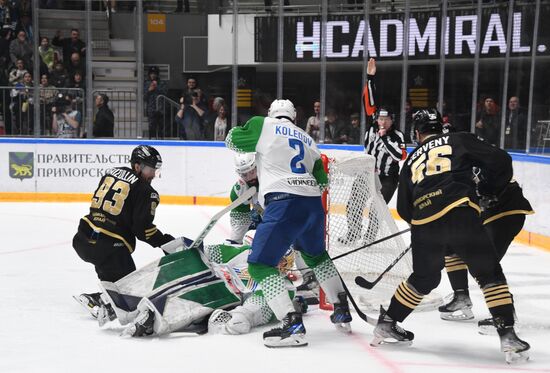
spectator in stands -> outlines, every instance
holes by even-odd
[[[42,9],[56,9],[57,7],[57,0],[40,0],[39,3],[39,7]]]
[[[28,135],[33,133],[33,95],[32,86],[33,88],[32,74],[25,71],[22,82],[16,83],[10,94],[12,98],[11,108],[16,131],[14,134]]]
[[[316,143],[319,141],[320,123],[320,118],[321,104],[319,100],[315,100],[313,107],[314,115],[309,118],[306,125],[306,131],[312,138]]]
[[[205,133],[205,140],[214,140],[215,134],[215,123],[218,117],[218,112],[220,107],[225,104],[225,100],[221,97],[216,97],[211,100],[210,104],[206,113],[203,118],[203,122]]]
[[[3,26],[10,27],[12,30],[16,28],[15,27],[17,22],[16,20],[15,11],[10,5],[7,0],[0,0],[0,27],[5,27]]]
[[[47,67],[49,72],[53,71],[55,59],[55,52],[53,48],[51,46],[48,37],[42,37],[40,43],[39,49],[39,53],[41,57],[43,62],[45,63]]]
[[[25,31],[22,30],[18,31],[16,39],[12,40],[10,44],[10,60],[15,64],[19,58],[24,61],[25,67],[30,68],[33,66],[32,61],[33,53],[33,49],[31,44],[27,39]]]
[[[79,137],[79,133],[82,116],[80,112],[74,108],[70,101],[70,99],[60,94],[56,100],[53,108],[52,109],[53,116],[52,117],[52,133],[56,136],[62,138],[75,138]]]
[[[49,114],[52,108],[58,92],[55,86],[51,85],[47,74],[42,74],[40,81],[40,113],[41,121],[44,125],[44,134],[49,135],[51,134],[52,127],[51,124],[52,118]]]
[[[341,135],[340,133],[343,126],[335,110],[331,108],[328,108],[325,123],[325,138],[324,143],[341,143]]]
[[[95,103],[96,107],[98,110],[95,116],[93,127],[93,137],[114,137],[114,114],[108,106],[109,98],[106,94],[100,94],[96,96]]]
[[[520,106],[520,102],[518,96],[511,96],[508,102],[508,108],[506,116],[505,132],[504,137],[504,143],[505,149],[516,150],[520,150],[524,151],[526,147],[527,123],[527,114],[524,109]]]
[[[165,81],[159,79],[159,70],[157,66],[150,66],[148,73],[148,78],[144,83],[144,99],[146,103],[146,109],[149,125],[149,138],[159,138],[164,136],[164,128],[161,128],[161,123],[162,115],[157,108],[157,100],[158,96],[167,94],[167,86]]]
[[[192,94],[198,87],[197,80],[195,77],[191,76],[187,78],[186,84],[186,88],[183,93],[182,95],[184,98],[184,104],[188,105],[192,103]]]
[[[19,14],[21,14],[21,16],[19,22],[17,26],[16,30],[21,30],[25,31],[27,38],[31,43],[32,45],[32,41],[34,37],[34,33],[32,23],[31,13],[29,12],[24,12]]]
[[[59,88],[66,88],[69,84],[69,78],[64,66],[59,60],[58,62],[54,64],[54,69],[51,74],[50,77],[50,82],[55,86]]]
[[[110,10],[111,13],[116,13],[117,9],[116,0],[104,0],[105,4],[108,10],[109,8]]]
[[[8,27],[4,27],[0,29],[0,86],[4,86],[8,85],[8,78],[9,66],[11,65],[11,61],[9,53],[9,46],[11,39],[11,34],[12,30]]]
[[[405,131],[403,132],[404,138],[405,143],[413,143],[414,133],[412,126],[412,119],[413,113],[411,100],[407,98],[405,104]]]
[[[76,71],[80,72],[83,78],[84,79],[85,79],[86,73],[86,68],[85,64],[82,60],[80,54],[79,54],[75,52],[71,54],[70,61],[67,62],[69,63],[65,63],[66,69],[70,80],[74,75]]]
[[[499,108],[494,99],[490,96],[483,99],[483,106],[477,116],[477,120],[475,125],[476,129],[475,133],[477,136],[495,146],[499,146],[500,128],[500,121]]]
[[[227,118],[226,114],[227,112],[226,106],[223,104],[218,108],[217,117],[214,124],[214,141],[224,141],[230,128],[228,125]]]
[[[191,95],[192,99],[192,103],[186,106],[184,97],[180,97],[180,108],[176,115],[176,123],[178,127],[180,139],[189,140],[204,140],[204,133],[203,118],[205,111],[200,107],[199,103],[200,97],[198,92],[193,92]]]
[[[350,144],[362,144],[363,137],[361,133],[360,124],[360,115],[357,113],[353,113],[350,117],[350,121],[351,125],[349,129],[348,139],[347,143]]]
[[[86,85],[81,73],[78,71],[76,71],[70,80],[69,84],[68,84],[67,88],[72,88],[69,92],[74,98],[79,106],[84,101],[84,96],[86,89]]]
[[[19,59],[16,62],[15,67],[10,71],[9,76],[9,84],[13,86],[14,86],[18,83],[23,83],[23,79],[24,75],[27,71],[25,68],[23,60]]]
[[[82,57],[85,55],[86,47],[85,43],[79,38],[80,34],[78,29],[73,28],[71,31],[71,35],[70,38],[61,38],[61,32],[59,29],[56,33],[52,41],[52,45],[61,47],[63,52],[63,60],[65,64],[68,64],[73,53],[78,53]]]

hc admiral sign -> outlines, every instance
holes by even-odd
[[[534,6],[524,6],[515,8],[512,19],[512,34],[510,40],[506,40],[508,11],[507,7],[487,8],[482,11],[480,30],[480,40],[476,41],[477,23],[477,16],[474,9],[452,10],[448,12],[446,27],[446,41],[445,54],[447,58],[472,58],[475,54],[476,43],[479,42],[481,58],[505,56],[508,45],[512,56],[530,56],[534,31]],[[359,61],[363,59],[365,24],[362,15],[330,15],[327,24],[327,45],[326,56],[328,61]],[[321,31],[321,16],[290,16],[284,18],[284,62],[320,61]],[[393,14],[372,14],[369,20],[367,49],[369,56],[381,59],[402,59],[405,46],[403,40],[405,23],[403,12]],[[410,12],[408,54],[410,59],[438,59],[440,54],[440,42],[442,22],[440,13],[435,11]],[[277,45],[277,17],[255,17],[255,62],[275,62],[277,58],[277,50],[273,46]],[[550,30],[542,21],[538,37],[537,54],[542,55],[550,55]],[[542,6],[540,19],[545,21],[550,15],[550,6]]]

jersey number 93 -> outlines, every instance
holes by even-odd
[[[125,201],[128,196],[130,189],[130,185],[126,182],[121,180],[115,181],[113,177],[108,176],[94,194],[91,205],[92,208],[100,209],[114,216],[119,215],[121,212]],[[106,197],[110,190],[113,192],[107,200]]]

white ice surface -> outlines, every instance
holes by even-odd
[[[201,336],[178,334],[160,338],[121,339],[118,335],[122,329],[116,321],[101,329],[70,296],[97,290],[97,280],[92,266],[80,260],[72,248],[71,243],[79,218],[87,213],[88,204],[20,203],[0,203],[0,373],[23,372],[92,372],[96,373],[123,372],[339,372],[446,372],[550,372],[550,253],[515,244],[502,262],[515,298],[521,324],[520,335],[532,345],[531,361],[523,365],[507,366],[499,349],[498,337],[478,335],[476,322],[487,314],[481,293],[475,285],[470,286],[476,321],[460,323],[441,321],[437,312],[413,313],[402,325],[416,334],[413,346],[402,348],[374,348],[369,346],[373,328],[356,316],[352,324],[353,335],[339,334],[330,323],[328,312],[314,309],[304,317],[309,347],[273,350],[262,346],[261,333],[269,327],[259,328],[249,335],[237,336],[209,335]],[[160,206],[157,211],[156,225],[163,231],[175,235],[195,236],[220,207]],[[160,250],[140,243],[134,255],[138,267],[160,256]],[[227,215],[207,237],[206,242],[218,243],[229,235]],[[438,290],[440,294],[447,294],[450,288],[445,274]]]

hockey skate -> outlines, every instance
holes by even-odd
[[[468,294],[463,290],[456,290],[450,302],[444,305],[439,307],[440,317],[441,319],[449,321],[461,321],[470,320],[474,318],[473,312],[471,311],[472,303]]]
[[[134,323],[129,326],[121,332],[121,337],[138,337],[145,336],[153,334],[154,317],[155,315],[153,311],[148,309],[140,312],[136,318]]]
[[[100,307],[104,304],[100,297],[101,293],[84,293],[77,296],[72,297],[87,310],[93,317],[97,319]]]
[[[350,323],[352,319],[350,312],[346,292],[338,293],[339,302],[334,304],[334,311],[330,318],[331,322],[335,325],[336,329],[344,333],[351,333],[351,328]]]
[[[282,319],[282,327],[273,329],[264,333],[263,336],[265,346],[270,348],[293,347],[298,347],[307,346],[307,341],[305,338],[306,330],[302,321],[302,315],[297,312],[290,312]]]
[[[500,338],[501,347],[501,351],[505,353],[505,359],[508,364],[512,364],[526,362],[529,358],[529,353],[530,345],[526,342],[520,339],[516,334],[513,326],[505,326],[503,320],[496,318],[493,325],[495,325]]]
[[[117,316],[113,308],[110,304],[103,304],[99,307],[97,315],[97,320],[100,327],[106,324],[107,322],[115,320]]]
[[[302,283],[296,288],[297,292],[296,292],[298,296],[302,296],[309,305],[314,305],[319,304],[319,284],[313,272],[311,270],[303,274]]]
[[[496,327],[494,323],[494,319],[491,317],[478,321],[478,330],[479,334],[484,335],[498,335]],[[514,313],[514,317],[515,323],[514,327],[515,331],[520,329],[520,325],[518,325],[518,321],[515,311]]]
[[[374,337],[370,345],[376,347],[383,344],[394,345],[403,345],[407,346],[411,345],[415,335],[411,332],[404,329],[397,325],[396,321],[395,321],[386,315],[386,311],[381,305],[380,310],[380,314],[376,328],[374,330]]]

